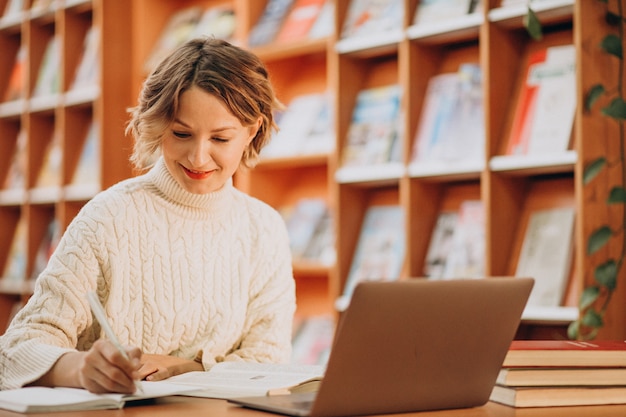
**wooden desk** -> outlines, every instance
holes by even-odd
[[[268,417],[280,415],[247,409],[233,405],[224,400],[181,397],[170,397],[157,400],[146,405],[128,406],[120,410],[106,410],[59,413],[29,414],[21,414],[0,410],[0,417],[32,416],[37,417],[160,417],[173,416],[196,417]],[[389,415],[393,416],[440,417],[622,417],[626,416],[626,405],[577,407],[536,408],[532,409],[517,409],[493,403],[489,403],[482,407],[467,409],[448,410]]]

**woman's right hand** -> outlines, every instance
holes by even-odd
[[[110,341],[101,339],[96,341],[88,352],[70,352],[62,355],[49,372],[31,385],[56,386],[83,388],[95,393],[107,393],[111,392],[131,394],[135,392],[136,388],[134,382],[138,377],[138,370],[140,366],[140,360],[142,353],[139,348],[131,348],[126,350],[129,359],[125,358],[122,354]]]

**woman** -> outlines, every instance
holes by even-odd
[[[241,164],[249,168],[269,139],[274,123],[273,112],[278,106],[266,69],[256,56],[222,40],[197,39],[189,41],[165,59],[145,81],[138,106],[132,109],[128,130],[136,139],[131,160],[137,168],[151,168],[144,175],[120,182],[89,201],[68,227],[47,266],[37,280],[34,294],[0,339],[0,390],[28,385],[83,387],[93,392],[134,392],[136,379],[158,380],[193,370],[206,370],[219,361],[285,362],[289,360],[292,318],[295,308],[295,290],[287,232],[280,215],[269,206],[233,188],[232,177]],[[102,336],[101,328],[93,317],[85,294],[95,290],[121,343],[129,346],[126,357]]]

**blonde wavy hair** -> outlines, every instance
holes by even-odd
[[[269,142],[273,128],[277,129],[273,111],[284,108],[276,98],[267,69],[257,56],[226,41],[212,38],[198,38],[188,41],[163,60],[146,79],[139,96],[138,105],[129,109],[130,119],[126,128],[126,133],[130,133],[135,141],[130,160],[138,170],[148,169],[155,162],[155,155],[159,155],[164,133],[177,114],[180,95],[194,85],[221,99],[245,127],[254,124],[260,116],[262,121],[257,133],[243,154],[241,164],[251,169],[256,163],[261,149]]]

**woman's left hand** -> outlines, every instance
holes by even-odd
[[[173,376],[192,371],[203,371],[204,369],[202,364],[193,360],[185,359],[167,355],[149,354],[143,354],[141,358],[141,365],[138,371],[139,377],[148,381],[158,381],[166,379]]]

